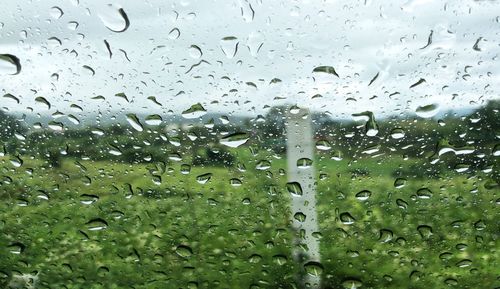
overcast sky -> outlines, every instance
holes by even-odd
[[[334,117],[348,118],[351,114],[368,110],[380,117],[397,114],[413,114],[418,106],[437,104],[441,110],[473,108],[499,96],[500,89],[500,3],[495,1],[458,1],[422,0],[405,1],[369,0],[342,0],[266,1],[262,0],[138,1],[76,1],[5,1],[0,12],[0,53],[17,55],[23,68],[19,74],[13,75],[8,63],[0,63],[0,83],[1,95],[9,93],[19,98],[20,104],[10,98],[0,98],[2,108],[12,111],[52,113],[58,111],[77,115],[125,112],[155,113],[180,112],[199,102],[209,111],[256,115],[266,113],[267,107],[288,103],[328,112]],[[333,66],[338,74],[312,73],[317,66]],[[125,11],[130,23],[125,32],[125,22],[118,9]],[[34,100],[44,96],[51,104],[51,108]],[[69,107],[74,103],[84,109],[82,113]],[[130,102],[113,95],[124,92]],[[147,99],[154,95],[162,107]],[[111,59],[104,40],[108,41],[112,54]],[[91,99],[101,94],[105,100]],[[420,79],[426,80],[411,89]],[[432,43],[427,44],[432,30]],[[377,80],[369,84],[378,72]],[[282,82],[271,82],[275,77]]]

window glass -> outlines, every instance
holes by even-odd
[[[499,54],[500,8],[498,1],[382,0],[321,0],[273,1],[251,0],[164,1],[33,0],[3,2],[0,19],[0,288],[447,288],[499,288],[500,120]]]

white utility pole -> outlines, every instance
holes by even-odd
[[[295,259],[299,262],[301,267],[300,286],[306,288],[315,289],[320,288],[321,276],[322,268],[320,262],[320,249],[318,237],[313,235],[319,232],[316,208],[316,183],[314,171],[314,144],[310,111],[308,109],[298,108],[287,112],[286,120],[287,138],[287,163],[288,185],[292,190],[301,189],[299,193],[291,193],[291,218],[293,227],[296,232],[293,253]]]

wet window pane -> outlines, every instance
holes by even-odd
[[[147,1],[5,1],[0,13],[0,288],[352,288],[499,288],[500,120],[499,53],[500,5],[499,1],[380,0],[268,1],[257,0]]]

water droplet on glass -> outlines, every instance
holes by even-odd
[[[189,109],[185,110],[182,112],[182,116],[187,119],[192,119],[200,117],[206,114],[207,112],[203,106],[199,103],[192,105]]]
[[[331,149],[332,147],[330,143],[328,141],[324,140],[320,140],[316,142],[316,147],[319,151],[320,150],[326,151]]]
[[[298,169],[306,169],[311,167],[313,162],[311,159],[307,158],[301,158],[299,159],[298,159],[296,164]]]
[[[303,195],[303,191],[301,186],[300,183],[296,182],[288,182],[286,185],[287,190],[291,195],[295,197],[299,197]]]
[[[345,225],[350,225],[354,223],[355,222],[355,218],[350,215],[350,213],[346,212],[340,214],[340,221]]]
[[[180,256],[181,257],[186,258],[190,257],[193,253],[192,249],[188,246],[184,245],[178,245],[175,250],[176,254]]]
[[[344,280],[343,279],[342,284],[343,288],[350,289],[354,289],[362,287],[363,284],[362,283],[360,280],[352,278],[349,278]]]
[[[381,229],[379,232],[379,241],[385,243],[391,241],[393,238],[393,232],[391,230],[385,229]]]
[[[197,182],[201,184],[206,184],[209,180],[210,182],[211,176],[212,178],[212,173],[206,173],[201,175],[200,175],[196,177]]]
[[[359,192],[358,192],[355,197],[357,197],[355,198],[361,201],[365,201],[369,199],[372,193],[370,192],[372,191],[367,190],[363,190]]]
[[[313,261],[311,261],[304,264],[304,269],[307,274],[317,277],[321,275],[323,271],[323,266],[321,263]]]
[[[407,180],[404,178],[397,178],[394,183],[394,187],[399,189],[404,187],[406,184]]]
[[[305,214],[301,212],[298,212],[294,214],[294,219],[298,221],[299,222],[304,222],[306,220],[306,216]]]
[[[181,34],[179,29],[177,28],[173,28],[168,34],[168,38],[172,39],[173,40],[178,39],[180,37],[180,33]]]
[[[0,75],[16,75],[20,73],[21,71],[21,66],[19,58],[13,55],[9,54],[0,54]]]
[[[432,197],[433,193],[427,188],[420,188],[416,193],[418,198],[421,199],[430,199]]]
[[[55,6],[51,8],[50,13],[51,17],[55,18],[53,19],[58,19],[62,17],[64,13],[63,14],[63,10],[59,7]]]
[[[240,179],[236,178],[232,178],[231,180],[230,178],[230,185],[236,187],[238,187],[242,185],[242,181]]]
[[[106,229],[108,225],[108,223],[104,220],[100,218],[95,218],[97,219],[93,219],[86,223],[86,226],[88,230],[92,231],[96,231]]]
[[[247,133],[239,132],[231,134],[230,134],[220,139],[220,143],[229,147],[235,148],[240,146],[244,144],[248,141],[249,137]]]
[[[8,251],[13,254],[19,254],[23,253],[26,247],[25,245],[19,242],[14,242],[7,246]]]
[[[391,138],[396,139],[400,139],[404,137],[405,135],[405,131],[403,129],[399,128],[396,128],[391,131]]]
[[[232,58],[236,55],[238,48],[239,43],[237,38],[233,36],[229,36],[221,39],[220,44],[220,46],[225,56],[230,59]]]
[[[425,240],[429,239],[432,235],[433,234],[432,227],[431,227],[427,225],[421,225],[417,227],[417,229],[421,237]]]
[[[434,116],[438,113],[439,109],[439,105],[437,104],[428,104],[430,105],[426,105],[417,107],[416,111],[417,116],[424,118],[430,118]]]
[[[80,196],[80,202],[85,205],[89,205],[95,203],[99,198],[98,196],[89,194],[83,194],[81,195]]]
[[[313,69],[314,74],[315,73],[325,73],[334,75],[338,77],[340,77],[339,76],[335,70],[334,67],[330,66],[319,66]]]
[[[134,114],[127,114],[126,117],[127,120],[132,127],[136,130],[141,132],[142,130],[143,132],[143,126],[136,115]]]
[[[195,59],[196,59],[200,58],[203,54],[201,48],[196,45],[191,45],[188,51],[189,51],[190,58],[191,57]]]
[[[271,167],[271,163],[267,160],[263,160],[259,161],[256,165],[256,169],[259,170],[266,170],[270,168]]]
[[[114,32],[123,32],[128,29],[130,23],[128,17],[123,8],[113,4],[109,4],[100,9],[98,16],[101,20],[108,29]]]
[[[46,109],[50,109],[51,107],[50,101],[49,103],[44,97],[36,97],[35,100],[35,102],[45,105],[48,108]]]
[[[468,259],[464,259],[456,263],[456,266],[460,268],[468,267],[472,265],[472,261]]]
[[[152,114],[154,115],[148,115],[145,119],[145,123],[148,125],[153,126],[157,126],[161,124],[162,122],[162,118],[161,116],[157,114]]]

